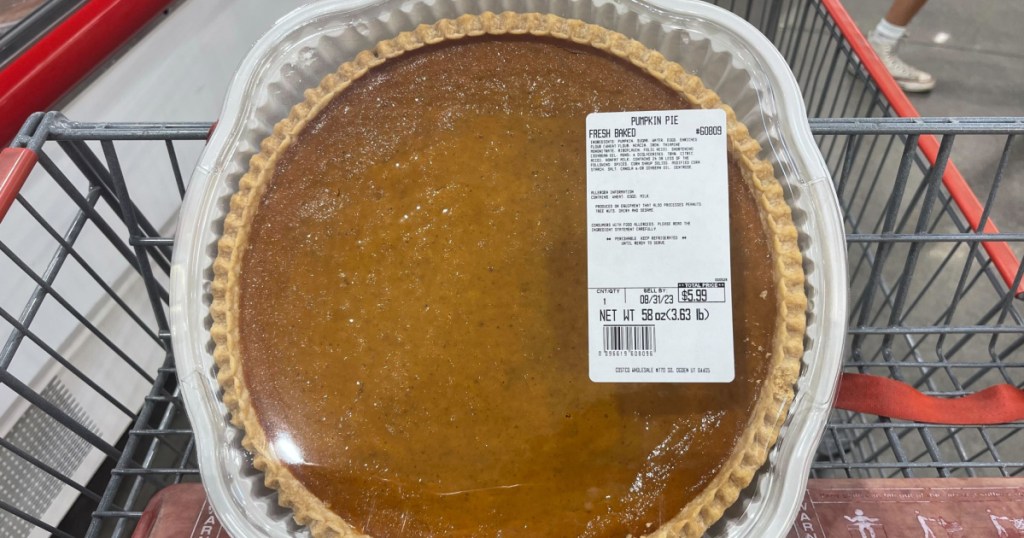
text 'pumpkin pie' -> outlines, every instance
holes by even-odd
[[[467,16],[421,27],[360,54],[312,89],[263,143],[233,198],[214,266],[213,335],[224,400],[267,482],[315,536],[580,536],[701,535],[749,484],[776,439],[791,400],[802,353],[806,303],[797,233],[772,166],[758,159],[759,147],[727,107],[695,77],[639,43],[603,28],[550,15],[504,13]],[[585,118],[590,112],[716,108],[727,110],[736,379],[728,384],[596,384],[588,379]]]

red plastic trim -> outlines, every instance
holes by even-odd
[[[172,0],[90,0],[0,71],[0,142],[4,145],[14,137],[21,125],[31,113],[49,108],[122,44],[169,4]]]
[[[26,148],[4,148],[0,153],[0,221],[3,220],[32,169],[38,160],[35,152]]]
[[[888,101],[895,113],[901,117],[920,117],[919,113],[885,67],[839,0],[820,0],[828,12]],[[947,164],[942,180],[944,185],[972,228],[977,232],[984,208],[951,159]],[[1012,285],[1020,268],[1021,263],[1007,243],[1002,241],[990,241],[981,243],[1008,287]],[[940,142],[932,135],[920,136],[918,145],[924,155],[933,165],[936,161]],[[998,229],[990,216],[983,233],[998,233]],[[1015,289],[1015,295],[1024,297],[1024,281]]]
[[[836,404],[836,408],[897,419],[935,424],[958,425],[984,425],[1005,424],[1016,421],[1024,420],[1024,391],[1008,384],[999,384],[959,398],[941,398],[925,395],[907,384],[885,377],[863,374],[845,373],[842,377]]]

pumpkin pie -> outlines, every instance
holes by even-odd
[[[759,146],[720,98],[684,69],[634,40],[600,27],[547,14],[487,14],[437,22],[382,42],[325,77],[264,140],[232,198],[215,262],[211,330],[224,402],[265,480],[314,536],[700,536],[733,503],[764,463],[786,417],[801,359],[806,305],[797,232],[772,166],[758,158]],[[595,384],[588,379],[585,118],[590,112],[719,108],[726,110],[736,378],[727,384]]]

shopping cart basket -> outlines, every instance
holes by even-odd
[[[198,123],[79,123],[51,113],[33,115],[0,159],[0,254],[0,338],[0,408],[9,409],[0,422],[0,535],[129,535],[148,500],[165,485],[199,480],[192,433],[182,405],[169,342],[167,292],[174,219],[192,167],[212,126]],[[994,384],[1024,385],[1023,229],[998,230],[996,223],[1022,202],[1000,196],[1007,177],[1021,171],[1024,118],[963,118],[901,119],[908,105],[870,62],[863,61],[865,45],[835,1],[792,0],[771,2],[721,2],[759,27],[782,50],[802,86],[816,139],[831,170],[844,215],[849,249],[850,305],[845,371],[881,375],[910,384],[930,396],[963,396]],[[1012,422],[982,426],[938,425],[838,410],[832,416],[811,474],[818,477],[1017,476],[1024,472],[1024,423]],[[953,165],[957,151],[985,148],[992,154],[990,168],[964,179]]]

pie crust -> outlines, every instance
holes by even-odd
[[[748,423],[731,455],[707,487],[678,514],[649,536],[700,536],[732,505],[766,460],[784,422],[793,396],[803,350],[806,303],[801,255],[797,242],[798,235],[780,183],[775,179],[771,164],[757,158],[761,147],[714,92],[704,87],[700,79],[685,72],[683,68],[634,40],[592,24],[543,14],[485,13],[424,25],[378,44],[373,51],[365,51],[324,78],[318,87],[306,91],[304,101],[294,106],[289,116],[276,124],[271,135],[264,140],[232,198],[214,266],[211,335],[215,343],[214,355],[224,402],[231,412],[231,423],[244,430],[243,446],[252,453],[254,465],[265,473],[265,485],[278,491],[280,505],[291,508],[298,524],[308,525],[316,537],[364,536],[304,487],[279,460],[254,412],[244,380],[239,348],[239,287],[240,271],[253,219],[261,199],[273,177],[277,161],[308,123],[350,84],[371,69],[406,52],[443,41],[483,35],[531,35],[568,40],[604,51],[629,62],[687,98],[696,108],[721,108],[727,115],[729,153],[738,160],[744,179],[753,190],[771,246],[778,314],[766,377]]]

